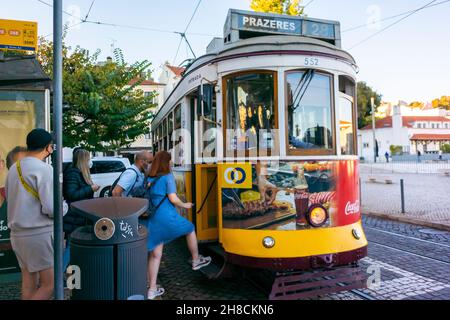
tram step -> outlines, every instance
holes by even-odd
[[[311,298],[326,294],[352,290],[357,289],[366,288],[367,275],[358,267],[349,266],[320,270],[310,272],[293,272],[278,274],[275,279],[269,298],[271,300],[287,300]]]

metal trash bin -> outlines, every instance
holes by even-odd
[[[77,228],[70,236],[71,265],[75,265],[80,268],[81,288],[72,290],[72,300],[124,300],[134,295],[141,295],[145,296],[147,288],[147,230],[137,219],[148,209],[148,200],[136,198],[98,198],[71,203],[71,209],[90,220],[94,225]]]

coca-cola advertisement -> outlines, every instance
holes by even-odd
[[[260,162],[252,165],[252,187],[247,189],[237,188],[222,188],[222,215],[224,228],[241,229],[298,230],[322,227],[331,227],[345,225],[360,220],[358,162],[351,160],[347,161],[290,161],[274,163]]]

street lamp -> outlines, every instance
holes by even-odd
[[[377,158],[376,149],[376,145],[375,128],[375,123],[374,100],[375,100],[374,97],[371,97],[371,106],[372,120],[372,124],[373,140],[373,144],[374,158],[374,162],[376,162],[376,156]]]

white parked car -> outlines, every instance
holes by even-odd
[[[94,183],[100,186],[100,188],[94,195],[94,197],[108,197],[109,195],[110,187],[119,176],[124,171],[130,166],[130,162],[128,158],[110,157],[92,157],[93,165],[90,170],[92,179]]]
[[[100,189],[94,193],[94,197],[108,197],[111,186],[121,173],[131,166],[130,162],[128,158],[114,157],[92,157],[93,165],[91,169],[90,168],[91,177],[94,183],[100,186]],[[64,169],[70,165],[70,162],[64,162]]]

